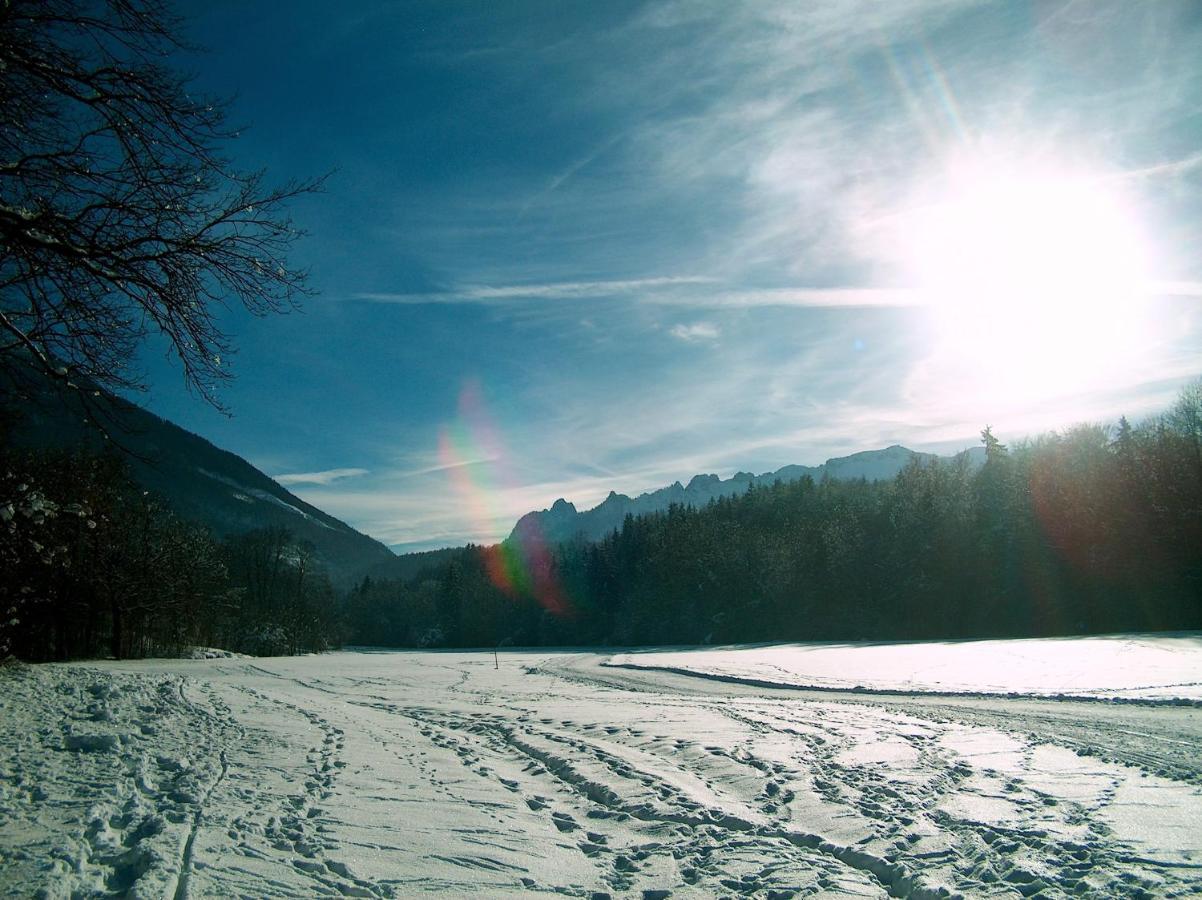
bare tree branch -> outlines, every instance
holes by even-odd
[[[323,178],[269,187],[262,172],[236,172],[220,150],[236,134],[225,127],[226,103],[190,93],[190,80],[167,66],[168,55],[186,48],[176,18],[161,0],[6,0],[0,3],[0,376],[30,365],[67,384],[75,377],[110,390],[141,387],[131,362],[139,345],[150,332],[163,334],[179,361],[187,384],[220,410],[214,389],[228,377],[229,340],[216,323],[216,310],[233,302],[258,315],[291,310],[306,293],[306,272],[288,265],[288,252],[300,234],[285,212],[289,202],[321,188]]]

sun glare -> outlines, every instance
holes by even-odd
[[[941,179],[940,188],[907,220],[907,255],[931,313],[935,335],[934,361],[944,377],[953,377],[957,390],[979,400],[1018,405],[1115,383],[1135,360],[1148,327],[1145,292],[1149,277],[1149,251],[1133,205],[1106,179],[1069,171],[1008,169],[994,166],[960,166]]]

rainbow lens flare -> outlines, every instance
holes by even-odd
[[[458,420],[440,428],[438,447],[440,464],[448,474],[453,489],[460,498],[478,534],[489,534],[508,511],[502,508],[500,499],[505,491],[516,487],[517,483],[508,464],[509,457],[499,432],[488,412],[479,381],[466,381],[458,398]],[[487,574],[492,584],[513,599],[531,597],[545,610],[556,616],[570,616],[573,606],[562,586],[553,552],[538,521],[528,517],[521,521],[510,537],[500,543],[479,548]]]

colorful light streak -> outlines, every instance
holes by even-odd
[[[498,501],[503,492],[517,483],[510,470],[505,445],[486,408],[483,392],[478,382],[468,380],[460,391],[457,422],[441,427],[439,435],[439,462],[446,470],[453,489],[460,497],[477,533],[488,533],[506,512]],[[529,518],[522,521],[511,537],[499,544],[479,548],[486,572],[492,584],[513,599],[531,597],[550,613],[557,616],[570,616],[574,608],[560,582],[552,550],[537,519]]]

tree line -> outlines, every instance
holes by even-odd
[[[1036,636],[1202,628],[1202,387],[1193,385],[1167,414],[1135,427],[1123,418],[1116,428],[1085,424],[1006,447],[986,427],[983,465],[964,453],[950,461],[914,462],[890,482],[800,480],[752,488],[744,495],[717,499],[701,509],[674,505],[665,512],[631,518],[599,543],[564,543],[546,554],[523,554],[521,546],[467,547],[449,561],[407,581],[365,580],[346,598],[344,616],[351,642],[394,646],[465,647],[498,645],[649,645],[801,640],[884,640]],[[496,577],[510,559],[516,576]]]
[[[695,508],[676,505],[661,513],[632,517],[600,542],[575,541],[532,550],[518,541],[463,548],[409,579],[365,579],[343,596],[336,594],[310,547],[276,526],[218,539],[204,526],[184,520],[132,482],[117,456],[77,451],[19,450],[0,440],[0,653],[36,659],[175,654],[195,645],[258,654],[285,654],[330,649],[346,643],[406,647],[698,644],[798,640],[877,640],[1009,637],[1202,628],[1202,386],[1201,382],[1185,390],[1169,413],[1137,426],[1081,425],[1005,447],[986,427],[983,465],[968,454],[929,463],[915,460],[892,481],[780,481]]]
[[[135,486],[118,456],[84,451],[27,451],[5,448],[0,455],[0,654],[40,660],[109,656],[120,658],[178,654],[192,647],[215,647],[254,654],[285,654],[328,649],[341,643],[337,599],[328,579],[315,563],[311,546],[294,540],[288,530],[272,526],[217,540],[205,526],[179,518],[162,501]]]

